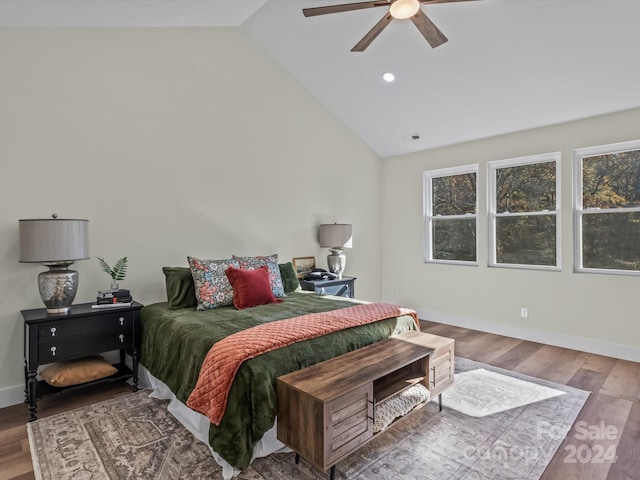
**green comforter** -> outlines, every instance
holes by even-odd
[[[190,309],[170,310],[167,303],[158,303],[145,306],[141,312],[141,363],[156,377],[165,383],[181,402],[185,403],[196,384],[201,364],[212,345],[226,336],[262,323],[303,315],[309,313],[327,311],[351,306],[359,301],[329,296],[325,297],[303,292],[292,292],[280,303],[239,310],[229,307],[205,311]],[[254,446],[274,423],[277,411],[276,377],[300,369],[408,330],[417,329],[411,316],[402,316],[336,332],[326,336],[300,342],[287,347],[269,352],[243,363],[238,372],[231,389],[225,414],[219,426],[210,425],[209,438],[211,447],[235,468],[244,469],[250,462]]]

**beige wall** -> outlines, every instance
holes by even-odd
[[[90,219],[90,254],[113,260],[126,255],[130,260],[130,273],[121,286],[131,289],[135,298],[145,304],[165,298],[162,265],[186,265],[186,255],[221,258],[236,254],[245,255],[278,253],[284,262],[295,256],[314,256],[325,267],[327,251],[318,247],[315,237],[317,223],[349,222],[354,224],[354,248],[348,251],[347,274],[358,276],[356,291],[360,298],[376,300],[381,296],[380,274],[381,160],[320,105],[307,91],[272,61],[238,29],[226,29],[102,29],[52,30],[0,29],[0,257],[0,405],[19,401],[23,376],[23,330],[19,310],[42,307],[35,281],[43,266],[18,263],[18,218],[44,218],[56,211],[61,217]],[[93,301],[96,290],[107,287],[109,278],[100,269],[95,259],[76,262],[81,282],[76,302]]]
[[[383,160],[383,298],[420,309],[422,317],[557,344],[640,360],[640,331],[638,321],[640,277],[573,273],[572,170],[572,149],[610,143],[640,139],[640,109],[575,122],[553,126]],[[562,272],[555,272],[487,267],[487,162],[561,150],[562,254]],[[422,178],[423,170],[479,163],[479,267],[423,263]],[[520,307],[528,307],[528,319],[520,318]]]

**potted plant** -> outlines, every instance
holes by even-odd
[[[123,257],[116,261],[116,262],[112,268],[104,259],[100,257],[96,257],[100,264],[104,272],[108,274],[112,278],[111,287],[112,290],[119,290],[119,284],[118,282],[125,279],[127,273],[128,261],[128,257]]]

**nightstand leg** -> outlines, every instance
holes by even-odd
[[[330,480],[334,480],[335,478],[335,465],[331,467],[330,472]]]
[[[131,351],[132,359],[132,363],[133,377],[132,381],[133,385],[133,390],[134,392],[138,390],[138,352],[136,347],[134,347]]]
[[[441,392],[438,396],[439,406],[439,411],[442,411],[443,409],[442,399],[442,395]]]
[[[24,366],[25,387],[24,393],[25,391],[25,398],[24,402],[25,404],[29,403],[28,379],[28,376],[27,361],[25,357]]]
[[[297,452],[295,455],[295,464],[299,464],[300,460],[300,456]]]
[[[28,383],[29,409],[29,422],[33,421],[37,419],[36,411],[37,409],[36,403],[37,387],[37,382],[36,378],[37,374],[37,371],[28,371]]]

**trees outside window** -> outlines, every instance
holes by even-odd
[[[489,202],[490,265],[495,266],[530,267],[537,268],[558,269],[560,264],[559,178],[560,152],[493,162],[488,163],[490,187]]]
[[[583,272],[639,274],[640,270],[640,141],[615,144],[574,150],[574,193],[576,244],[575,270]]]
[[[428,171],[423,173],[424,185],[425,262],[441,262],[475,264],[477,260],[477,179],[478,165],[467,166]]]

